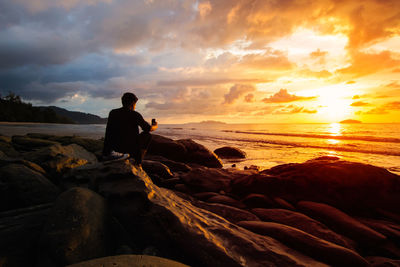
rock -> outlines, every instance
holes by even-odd
[[[169,168],[165,165],[159,162],[155,161],[144,160],[142,163],[142,166],[143,168],[150,177],[154,177],[152,176],[155,175],[163,179],[169,179],[174,177]]]
[[[308,233],[314,236],[330,242],[350,249],[355,250],[354,244],[348,240],[336,233],[331,230],[323,224],[303,214],[296,212],[284,209],[264,209],[256,208],[251,211],[258,216],[261,220],[266,221],[270,221],[290,226]]]
[[[6,155],[10,157],[17,157],[21,154],[19,152],[15,150],[11,143],[11,139],[12,138],[10,138],[3,136],[0,135],[0,151],[1,151]],[[10,141],[8,141],[9,139]]]
[[[383,220],[379,220],[368,218],[357,218],[357,220],[369,227],[384,235],[390,239],[394,241],[400,242],[400,225],[398,225],[394,223]]]
[[[250,194],[240,201],[243,203],[248,207],[251,208],[267,208],[274,207],[275,205],[274,201],[272,200],[268,197],[262,194]]]
[[[192,168],[186,164],[167,159],[161,156],[147,155],[145,158],[148,160],[156,161],[160,162],[168,167],[171,171],[172,172],[188,172],[193,169]]]
[[[170,178],[172,179],[163,180],[160,182],[160,186],[167,188],[168,188],[172,189],[176,187],[174,186],[178,184],[182,184],[182,183],[180,178]]]
[[[157,155],[161,156],[165,158],[177,161],[182,161],[184,160],[184,156],[187,152],[185,147],[181,144],[180,144],[169,138],[164,137],[159,135],[152,134],[152,140],[149,146],[148,150],[148,154]]]
[[[277,197],[276,197],[274,198],[273,199],[274,203],[275,201],[276,206],[284,209],[292,210],[296,210],[296,208],[291,204],[287,201],[281,198]]]
[[[203,146],[189,139],[175,141],[171,139],[162,136],[156,135],[152,135],[152,141],[149,147],[148,154],[161,156],[170,160],[188,163],[198,164],[198,165],[215,168],[221,168],[222,164],[218,157],[212,152]]]
[[[97,163],[97,159],[94,154],[90,153],[80,146],[75,144],[72,144],[67,146],[57,145],[42,148],[36,151],[28,152],[23,156],[28,160],[36,163],[43,167],[46,170],[53,173],[56,172],[60,172],[77,167],[82,165],[89,164],[93,164]]]
[[[260,220],[257,216],[250,212],[245,210],[228,205],[221,204],[215,203],[207,203],[202,201],[198,201],[193,203],[192,204],[200,208],[207,210],[216,214],[233,223],[236,223],[240,221],[258,221]]]
[[[249,165],[251,166],[246,166],[245,165],[244,170],[253,170],[257,172],[261,171],[260,170],[260,167],[255,165]]]
[[[243,151],[237,148],[227,146],[219,148],[213,151],[219,157],[225,159],[241,159],[246,158],[246,153]]]
[[[395,267],[400,266],[400,260],[395,260],[387,258],[382,257],[378,257],[374,256],[375,257],[366,257],[366,258],[369,262],[371,267]]]
[[[252,193],[258,193],[265,194],[271,197],[279,197],[284,199],[293,203],[303,200],[324,203],[346,210],[362,211],[368,213],[375,209],[381,208],[390,211],[400,213],[400,192],[400,176],[392,173],[384,169],[370,165],[328,158],[330,159],[323,158],[318,160],[313,160],[302,163],[280,165],[251,176],[235,179],[232,184],[232,192],[238,195],[244,196]]]
[[[113,213],[130,234],[132,239],[143,249],[149,246],[155,246],[162,257],[172,258],[189,265],[200,266],[212,264],[216,266],[295,266],[324,266],[324,265],[285,246],[271,238],[258,235],[237,226],[211,212],[195,207],[187,200],[181,198],[170,190],[158,187],[152,183],[150,179],[143,170],[137,168],[128,161],[120,161],[97,167],[90,174],[98,177],[97,182],[97,188],[102,195],[106,197]]]
[[[0,211],[26,207],[54,201],[59,193],[58,188],[39,172],[36,171],[22,164],[11,163],[0,168]]]
[[[82,188],[73,188],[59,195],[48,217],[42,234],[40,239],[39,250],[39,266],[63,266],[95,258],[102,257],[107,255],[108,238],[107,234],[108,214],[106,202],[102,197],[90,190]]]
[[[368,262],[358,254],[356,252],[321,239],[302,231],[292,227],[272,222],[248,221],[242,221],[237,224],[256,233],[270,236],[300,251],[317,259],[332,265],[343,266],[368,266]]]
[[[212,152],[202,145],[197,143],[190,139],[184,139],[180,140],[175,141],[184,146],[187,152],[186,153],[185,158],[185,162],[195,163],[204,166],[212,168],[222,168],[223,165],[220,159]]]
[[[142,267],[146,266],[159,267],[187,267],[187,265],[171,260],[159,257],[144,255],[119,255],[117,256],[111,256],[92,260],[86,261],[71,265],[66,266],[69,267],[96,267],[100,266],[105,267],[112,267],[116,266],[121,267]]]
[[[297,205],[298,208],[310,216],[317,219],[325,224],[332,229],[349,237],[354,240],[360,244],[364,244],[365,243],[373,245],[380,242],[386,241],[386,237],[383,235],[370,228],[343,212],[333,207],[326,204],[312,202],[306,201],[300,201]]]
[[[59,143],[56,142],[42,139],[32,138],[25,136],[12,136],[12,141],[14,144],[18,149],[18,150],[22,150],[29,151],[35,149],[54,145]]]
[[[241,202],[230,197],[225,195],[219,195],[211,197],[206,201],[209,203],[217,203],[226,205],[234,207],[241,209],[244,209],[246,206],[242,203]]]
[[[50,138],[50,140],[56,141],[62,144],[63,145],[77,144],[77,145],[81,146],[88,151],[97,154],[102,152],[104,140],[97,140],[75,136],[55,136]]]
[[[34,206],[2,212],[0,212],[0,262],[0,266],[34,266],[36,257],[37,242],[43,227],[44,222],[51,208],[51,204],[42,204]]]
[[[201,192],[218,192],[222,190],[226,192],[229,190],[231,181],[236,177],[241,176],[239,172],[223,169],[210,168],[206,168],[198,168],[191,171],[181,176],[182,181],[188,186],[194,190]]]
[[[194,197],[204,201],[210,198],[211,197],[220,195],[218,193],[212,192],[201,192],[199,193],[193,194]]]

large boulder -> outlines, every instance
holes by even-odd
[[[107,208],[106,202],[101,196],[90,190],[82,188],[72,188],[59,196],[47,218],[43,232],[40,239],[39,250],[39,266],[63,266],[95,258],[107,256],[107,237],[109,214]]]
[[[213,151],[219,157],[223,159],[242,159],[246,158],[246,153],[243,151],[237,148],[227,146],[219,148]]]
[[[222,163],[218,157],[212,152],[203,146],[197,143],[190,139],[177,140],[175,141],[169,138],[157,135],[152,135],[152,140],[148,149],[148,154],[161,156],[170,160],[182,162],[187,163],[192,163],[207,167],[218,168],[222,168]]]
[[[95,155],[89,152],[80,146],[75,144],[64,146],[58,144],[47,147],[42,148],[36,151],[29,152],[24,155],[25,159],[36,163],[43,167],[44,169],[53,173],[57,172],[59,173],[63,171],[87,164],[93,164],[97,163],[97,159]]]
[[[289,226],[271,222],[249,221],[242,221],[237,224],[256,233],[273,237],[287,245],[329,264],[337,266],[368,266],[368,262],[358,254],[353,251],[324,240],[318,238],[305,232]]]
[[[400,212],[400,176],[392,173],[382,168],[370,165],[328,158],[308,161],[300,164],[286,164],[274,167],[251,176],[239,178],[233,182],[232,187],[233,192],[242,195],[247,195],[251,193],[259,193],[271,196],[275,195],[295,203],[301,200],[306,200],[325,203],[342,209],[368,211],[378,208]]]
[[[258,216],[261,220],[274,222],[290,226],[298,229],[308,233],[322,239],[350,249],[354,249],[354,244],[342,236],[334,232],[323,224],[301,213],[288,210],[284,209],[268,209],[256,208],[251,211]]]
[[[22,164],[12,163],[0,167],[0,211],[25,207],[54,201],[59,193],[58,188],[53,184],[41,173]]]
[[[204,146],[193,141],[194,140],[188,139],[183,139],[175,141],[179,144],[183,145],[187,151],[185,155],[185,162],[195,163],[204,166],[212,168],[222,168],[223,165],[220,159],[213,152],[209,150]]]
[[[142,267],[146,266],[157,267],[188,267],[188,266],[178,262],[171,260],[159,257],[146,255],[119,255],[117,256],[112,256],[85,261],[75,264],[66,266],[69,267],[96,267],[100,266],[105,267],[116,267],[114,266],[123,267]]]
[[[174,259],[189,265],[202,266],[212,264],[218,266],[270,266],[274,265],[285,266],[324,266],[324,265],[285,246],[271,238],[258,235],[245,230],[229,222],[223,218],[211,212],[195,207],[187,200],[181,198],[171,190],[160,188],[153,184],[151,180],[142,169],[132,165],[128,160],[101,164],[92,170],[91,175],[97,176],[96,186],[101,194],[106,197],[113,213],[126,229],[139,248],[145,248],[151,246],[156,248],[160,256]],[[80,171],[75,169],[75,176]]]
[[[360,244],[365,244],[376,245],[376,243],[381,243],[386,241],[386,236],[377,232],[343,212],[333,207],[326,204],[307,201],[301,201],[296,205],[300,210],[312,217],[315,218],[324,223],[332,229],[347,236],[356,241]]]
[[[172,139],[168,138],[158,135],[153,134],[151,142],[148,149],[148,154],[157,155],[161,156],[165,158],[178,161],[182,161],[184,160],[184,156],[187,152],[185,147],[183,145],[176,142]]]

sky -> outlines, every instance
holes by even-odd
[[[179,123],[212,120],[234,123],[328,123],[351,119],[374,123],[400,122],[400,1],[396,0],[262,0],[212,0],[208,1],[176,0],[0,0],[0,92],[3,97],[11,91],[21,96],[24,101],[37,105],[54,105],[72,110],[91,113],[107,117],[110,110],[121,106],[120,96],[125,92],[133,92],[139,97],[137,109],[147,119],[156,118],[161,123]]]

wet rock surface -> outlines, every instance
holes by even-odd
[[[243,151],[237,148],[231,147],[222,147],[215,150],[214,151],[215,154],[224,159],[241,159],[246,158],[246,153]]]
[[[155,135],[142,169],[128,160],[98,162],[95,155],[101,151],[101,140],[92,140],[74,136],[67,137],[37,134],[14,138],[0,136],[0,187],[2,207],[0,214],[0,263],[4,266],[62,266],[70,264],[77,266],[91,266],[119,264],[123,266],[133,257],[141,257],[148,264],[180,263],[193,266],[397,266],[400,259],[399,235],[400,231],[400,177],[376,166],[344,161],[337,158],[325,157],[301,163],[280,165],[264,171],[253,168],[245,170],[222,169],[218,156],[192,140],[174,140]],[[35,139],[35,145],[21,147],[28,138]],[[119,254],[137,254],[120,256],[112,257]],[[140,256],[145,254],[157,257]]]

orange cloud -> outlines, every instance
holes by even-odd
[[[369,103],[361,101],[357,101],[355,102],[354,102],[350,105],[354,107],[368,106],[369,104]]]
[[[363,112],[362,111],[356,112],[356,114],[361,115],[361,114],[372,115],[380,115],[387,114],[391,111],[395,111],[400,110],[400,101],[392,101],[394,102],[389,102],[385,104],[367,111]]]
[[[303,113],[307,113],[312,114],[317,113],[317,110],[313,110],[307,109],[303,107],[301,107],[294,105],[289,105],[285,107],[274,111],[273,114],[281,115],[284,114],[290,114]]]
[[[373,54],[358,52],[354,52],[352,55],[352,59],[351,66],[344,68],[338,70],[337,73],[342,74],[349,75],[353,77],[359,77],[367,75],[397,66],[400,64],[400,60],[397,60],[392,57],[392,53],[389,51],[383,51],[378,54]]]
[[[271,96],[262,100],[265,103],[283,103],[297,101],[301,101],[314,99],[316,98],[315,96],[309,97],[299,96],[292,94],[288,93],[287,89],[280,89],[279,92],[278,92]]]

